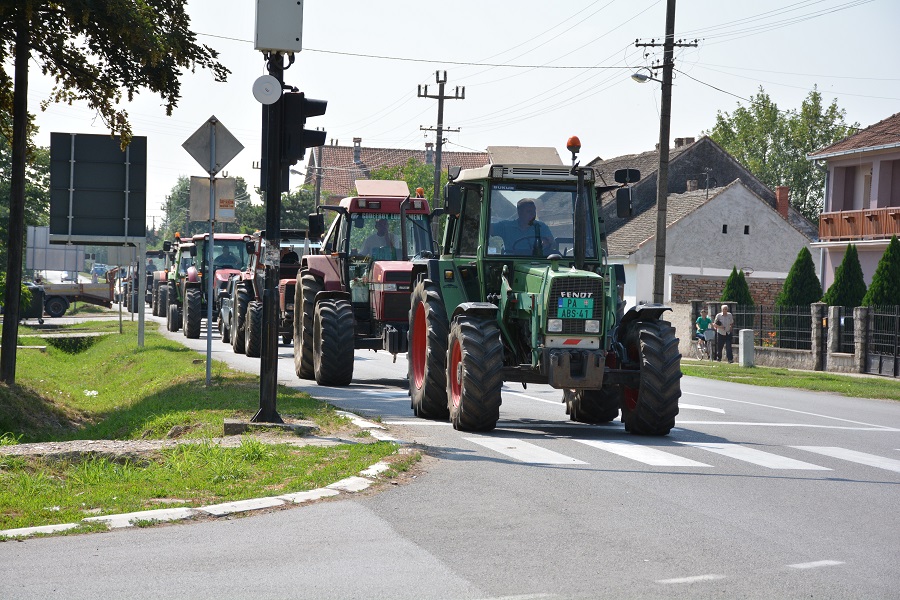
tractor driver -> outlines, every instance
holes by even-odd
[[[395,256],[398,245],[394,235],[389,230],[387,219],[378,219],[375,224],[376,231],[365,240],[362,250],[362,254],[367,256],[372,255],[375,249],[381,248]]]
[[[517,218],[499,222],[493,225],[491,234],[499,236],[504,240],[504,254],[510,254],[534,256],[547,256],[554,247],[554,239],[550,228],[543,222],[536,219],[536,209],[535,200],[531,198],[523,198],[517,202]]]
[[[237,268],[239,264],[239,260],[236,255],[231,252],[230,248],[227,245],[223,247],[221,254],[214,259],[213,263],[215,268]]]

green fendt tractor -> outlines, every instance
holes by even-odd
[[[574,137],[570,142],[574,166],[493,165],[467,170],[452,169],[444,194],[445,211],[449,216],[439,258],[415,261],[409,322],[409,371],[411,406],[419,417],[451,420],[456,429],[477,431],[492,430],[498,422],[502,382],[543,383],[561,390],[570,420],[588,423],[608,423],[621,414],[626,430],[636,434],[666,435],[674,425],[680,394],[680,355],[674,328],[660,317],[669,307],[648,303],[623,312],[624,269],[608,263],[599,194],[615,190],[619,215],[630,216],[630,190],[627,184],[639,180],[639,172],[629,169],[616,172],[617,185],[596,187],[592,169],[579,167],[574,158],[581,144]]]

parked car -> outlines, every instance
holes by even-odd
[[[105,277],[106,273],[108,269],[107,265],[99,263],[97,263],[92,266],[91,274],[100,277]]]

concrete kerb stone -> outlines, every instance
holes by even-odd
[[[326,486],[329,489],[338,490],[348,492],[358,492],[366,489],[374,483],[368,478],[356,476],[352,476]]]
[[[233,419],[224,419],[224,436],[241,435],[249,431],[262,431],[274,429],[293,432],[295,434],[301,436],[311,435],[317,432],[319,428],[316,424],[310,421],[299,421],[287,423],[258,423]]]
[[[200,507],[195,509],[219,517],[237,513],[263,509],[274,508],[284,505],[285,501],[276,497],[265,497],[259,498],[230,502]]]
[[[85,521],[90,522],[105,522],[110,529],[122,528],[134,526],[137,522],[148,521],[164,522],[181,520],[190,518],[197,514],[197,509],[185,507],[140,511],[115,515],[108,515],[86,518]]]

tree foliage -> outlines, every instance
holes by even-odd
[[[857,250],[855,245],[850,244],[841,263],[836,270],[834,281],[821,300],[830,306],[856,307],[861,305],[866,292],[866,286]]]
[[[845,122],[846,111],[838,107],[836,100],[826,107],[821,93],[815,88],[808,95],[798,110],[781,111],[761,86],[748,107],[740,105],[731,113],[718,111],[714,128],[707,134],[766,185],[772,188],[782,185],[791,187],[791,204],[806,217],[815,222],[823,208],[825,173],[808,159],[807,154],[845,138],[858,123],[849,124]]]
[[[781,291],[776,299],[776,306],[781,307],[805,306],[820,300],[822,296],[821,285],[815,271],[815,267],[809,249],[804,246],[800,251],[788,274]]]
[[[433,196],[434,176],[434,165],[429,165],[411,157],[404,165],[381,167],[373,170],[370,175],[370,179],[381,180],[403,180],[408,184],[411,194],[415,195],[415,190],[420,187],[424,189],[425,198],[429,201],[429,205],[434,208]],[[441,175],[441,190],[447,182],[447,174],[444,170]]]
[[[878,264],[868,291],[862,301],[863,306],[893,306],[900,305],[900,242],[895,234],[891,239],[888,246]]]
[[[144,89],[159,94],[168,116],[180,100],[181,86],[178,78],[186,71],[195,72],[198,67],[209,69],[217,80],[224,81],[229,71],[217,61],[218,53],[207,45],[197,44],[186,9],[187,0],[65,0],[0,0],[0,88],[6,92],[0,98],[0,112],[11,113],[13,81],[7,70],[13,63],[17,28],[28,22],[31,61],[39,64],[43,73],[54,77],[55,85],[46,103],[84,101],[90,109],[95,110],[112,131],[121,135],[123,144],[127,144],[132,134],[127,112],[118,105],[124,99],[131,101],[136,93]]]
[[[754,304],[743,270],[738,271],[735,265],[732,271],[726,282],[720,298],[721,302],[733,302],[741,306],[751,306]]]

